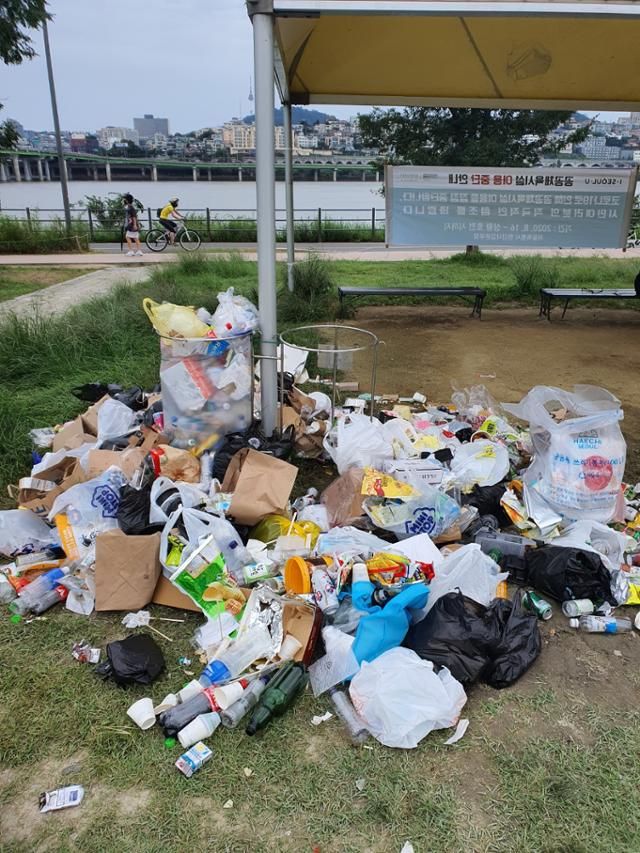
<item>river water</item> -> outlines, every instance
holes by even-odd
[[[165,204],[170,197],[178,196],[182,211],[210,208],[212,212],[237,216],[254,212],[256,207],[256,182],[188,181],[131,182],[115,181],[69,181],[70,201],[75,205],[83,206],[86,195],[106,196],[110,193],[132,192],[144,205],[153,209]],[[297,215],[301,218],[312,217],[320,207],[325,215],[336,211],[336,218],[348,219],[350,214],[370,212],[372,207],[377,208],[379,217],[383,215],[384,200],[380,192],[382,183],[355,181],[332,181],[304,182],[294,182],[294,202]],[[25,181],[0,184],[0,210],[10,216],[15,209],[23,215],[26,207],[36,210],[47,211],[62,210],[61,192],[59,183]],[[276,207],[283,212],[285,205],[285,184],[279,181],[276,185]]]

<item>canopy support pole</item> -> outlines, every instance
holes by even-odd
[[[268,436],[272,435],[276,426],[277,410],[277,339],[275,220],[274,79],[274,35],[272,14],[258,13],[252,15],[254,50],[256,149],[257,241],[259,306],[261,326],[261,414],[263,431]]]
[[[293,144],[292,121],[292,111],[290,102],[283,102],[285,158],[285,195],[286,217],[287,259],[287,285],[290,292],[294,291],[295,240],[294,223],[293,174]]]

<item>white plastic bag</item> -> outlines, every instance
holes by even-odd
[[[13,510],[0,511],[0,553],[9,557],[40,550],[53,545],[59,545],[59,541],[56,531],[51,529],[43,520],[27,509],[17,509]]]
[[[257,309],[247,298],[239,295],[234,295],[234,290],[232,286],[226,291],[217,294],[219,304],[212,317],[212,323],[215,333],[220,337],[226,337],[256,329],[259,324],[259,317]]]
[[[215,540],[203,554],[204,558],[210,553],[221,552],[230,567],[240,563],[247,564],[252,562],[250,554],[242,544],[241,539],[232,524],[225,519],[193,508],[180,507],[169,517],[161,534],[160,551],[160,562],[168,579],[175,572],[177,567],[168,565],[166,559],[171,547],[168,538],[171,532],[177,525],[181,525],[185,532],[186,544],[181,555],[180,563],[184,562],[187,558],[202,542],[205,537],[213,535]]]
[[[125,435],[134,430],[138,420],[135,412],[124,404],[112,398],[108,398],[99,408],[97,418],[97,427],[98,443]]]
[[[508,473],[509,467],[509,456],[507,448],[500,444],[484,439],[480,439],[473,442],[461,445],[455,452],[451,465],[451,477],[447,479],[447,483],[455,482],[467,486],[478,485],[482,487],[494,485],[502,481]]]
[[[543,386],[534,386],[519,404],[502,404],[506,410],[529,423],[535,458],[524,480],[525,490],[535,489],[555,511],[572,520],[588,519],[607,523],[614,515],[616,502],[623,478],[626,456],[626,445],[618,423],[623,417],[620,401],[604,389],[587,385],[577,385],[572,393],[558,388]],[[553,418],[551,412],[558,409],[565,409],[568,417],[558,422]]]
[[[66,520],[60,527],[63,547],[68,557],[73,559],[84,558],[94,546],[96,536],[100,533],[118,527],[117,516],[120,503],[120,488],[129,482],[119,468],[112,466],[96,478],[72,487],[57,497],[49,514],[49,519],[53,520],[59,515],[66,514]]]
[[[349,691],[355,709],[377,740],[387,746],[406,749],[416,747],[421,740],[434,729],[448,728],[456,724],[467,698],[463,686],[444,667],[437,675],[430,661],[422,660],[414,651],[403,648],[394,648],[384,653],[371,662],[363,662],[361,669],[352,680]]]
[[[393,458],[393,449],[383,430],[381,423],[375,419],[371,421],[367,415],[352,414],[338,420],[338,424],[326,434],[323,443],[324,447],[335,463],[341,475],[350,467],[369,467],[380,468],[384,460]]]
[[[203,503],[207,497],[196,485],[179,481],[175,482],[167,477],[159,476],[152,484],[150,495],[150,524],[156,524],[165,523],[173,512],[180,507],[194,507]]]
[[[481,604],[488,606],[495,596],[496,588],[501,581],[507,579],[508,573],[501,573],[497,564],[487,555],[482,552],[480,545],[474,543],[463,546],[444,558],[435,569],[435,577],[431,580],[429,597],[424,611],[425,616],[440,597],[458,588],[466,596]]]
[[[309,668],[310,683],[315,697],[317,697],[333,687],[352,677],[359,670],[359,664],[352,650],[354,637],[332,626],[328,625],[321,630],[325,646],[326,654],[315,661]]]
[[[411,537],[425,532],[435,538],[456,522],[460,514],[460,508],[456,501],[435,487],[424,484],[420,488],[420,496],[409,500],[377,498],[371,497],[364,500],[362,505],[365,513],[377,527],[393,532],[400,539]]]

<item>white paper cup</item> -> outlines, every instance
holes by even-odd
[[[180,703],[185,702],[197,695],[204,690],[203,685],[195,679],[191,681],[176,694]]]
[[[231,705],[241,696],[244,691],[242,684],[238,681],[225,686],[215,688],[213,692],[214,698],[222,710],[226,710]]]
[[[207,725],[203,721],[200,715],[193,720],[186,726],[178,732],[178,740],[183,748],[188,748],[196,743],[209,737],[212,733]],[[219,718],[216,724],[216,729],[219,724]]]
[[[280,647],[279,656],[282,661],[292,660],[303,644],[294,636],[290,634],[287,634],[284,639]]]
[[[146,696],[132,704],[127,711],[127,715],[143,730],[149,729],[154,725],[156,721],[152,699]]]
[[[178,695],[171,693],[166,695],[162,701],[158,705],[154,707],[154,712],[156,716],[176,706],[179,702]]]

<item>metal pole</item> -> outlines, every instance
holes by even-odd
[[[44,44],[50,93],[52,112],[53,118],[60,177],[61,189],[65,221],[67,233],[70,234],[71,230],[71,216],[66,172],[63,153],[55,87],[48,33],[47,21],[45,17],[42,24]]]
[[[284,103],[283,107],[285,146],[285,195],[286,217],[287,259],[287,284],[289,291],[293,292],[294,286],[295,243],[294,224],[294,207],[292,166],[293,144],[291,103]]]
[[[275,430],[277,413],[277,339],[275,221],[275,162],[274,139],[274,43],[273,20],[271,14],[257,13],[252,16],[254,49],[256,146],[257,243],[259,304],[261,327],[261,406],[262,428],[267,436],[271,436]]]

